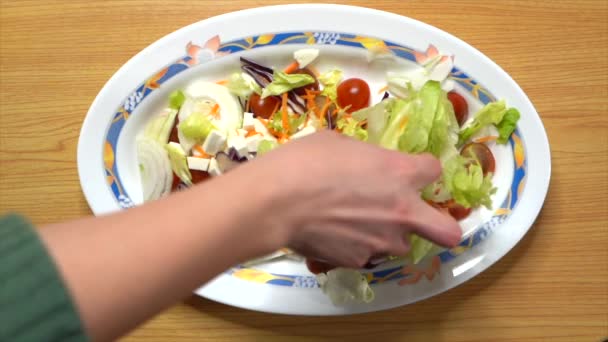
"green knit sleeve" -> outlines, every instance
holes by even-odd
[[[23,217],[16,215],[0,216],[0,341],[84,341],[88,340],[74,305],[56,266],[48,253],[34,228]]]

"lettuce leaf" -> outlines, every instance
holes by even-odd
[[[368,137],[368,133],[365,129],[361,127],[360,121],[359,121],[351,117],[346,116],[339,119],[336,123],[337,128],[341,130],[342,134],[349,136],[361,141],[367,141]]]
[[[373,144],[379,144],[385,128],[389,114],[388,109],[396,99],[386,99],[370,107],[364,108],[353,113],[352,114],[352,118],[358,121],[367,120],[367,132],[368,136],[367,141]]]
[[[318,282],[322,290],[331,300],[336,305],[340,305],[351,301],[368,303],[374,300],[375,295],[364,275],[356,270],[344,268],[337,268],[331,270],[326,273],[321,273],[316,276]]]
[[[290,135],[296,133],[301,125],[305,122],[307,115],[305,114],[300,115],[292,114],[288,114],[289,128],[289,132],[283,132],[284,130],[282,123],[282,113],[279,111],[274,114],[271,118],[268,123],[269,128],[273,130],[278,133],[286,133]]]
[[[257,154],[256,156],[258,157],[271,151],[279,146],[277,142],[272,140],[262,140],[259,144],[257,150]]]
[[[341,82],[343,75],[342,71],[338,69],[333,69],[333,70],[326,72],[322,74],[318,77],[319,82],[323,85],[323,89],[321,95],[326,96],[335,102],[337,98],[337,85]]]
[[[262,94],[262,89],[251,76],[243,72],[239,73],[235,73],[231,75],[226,86],[231,93],[237,96],[242,97],[248,97],[253,93]]]
[[[472,123],[459,132],[459,140],[458,144],[462,145],[466,142],[476,133],[483,128],[489,125],[496,125],[501,122],[506,112],[506,104],[504,100],[501,100],[496,102],[492,102],[486,105],[476,113]]]
[[[442,181],[446,188],[451,194],[455,202],[467,208],[476,207],[482,205],[490,209],[492,204],[491,197],[496,191],[492,183],[492,173],[484,177],[481,166],[473,160],[459,156],[455,156],[444,164],[442,175]]]
[[[428,255],[435,245],[431,242],[415,234],[410,234],[410,250],[409,254],[411,261],[415,264],[419,263],[422,259]]]
[[[169,158],[172,170],[179,177],[181,181],[188,185],[192,185],[192,178],[187,162],[187,158],[186,154],[179,143],[171,142],[164,146],[168,153]]]
[[[279,71],[274,71],[273,77],[273,81],[269,84],[263,89],[261,98],[265,98],[269,96],[278,95],[285,93],[294,89],[302,87],[315,82],[315,79],[311,76],[307,74],[287,74],[283,72]]]
[[[218,129],[211,121],[206,115],[199,113],[194,113],[185,120],[179,123],[179,129],[186,138],[200,142],[204,141],[207,137],[211,131]]]
[[[403,134],[400,138],[398,146],[400,151],[410,153],[419,153],[428,151],[430,134],[435,122],[436,114],[438,110],[442,92],[439,82],[435,81],[430,81],[425,83],[416,97],[412,102],[414,104]]]
[[[173,109],[179,110],[183,104],[186,99],[186,97],[182,91],[180,90],[176,90],[169,95],[169,107]]]
[[[498,143],[503,144],[507,143],[511,135],[515,129],[517,123],[520,118],[520,114],[518,110],[514,108],[509,108],[505,113],[501,122],[497,125],[497,129],[499,133],[499,137],[497,140]]]

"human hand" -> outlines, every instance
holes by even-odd
[[[294,141],[248,164],[240,171],[248,171],[249,177],[266,178],[275,190],[265,222],[275,236],[284,236],[288,246],[305,256],[321,260],[337,266],[358,268],[366,264],[373,255],[404,255],[409,251],[408,236],[411,232],[444,246],[455,246],[461,239],[461,229],[455,220],[433,208],[420,198],[420,189],[437,179],[441,172],[440,162],[430,155],[409,155],[384,149],[329,131],[324,131],[302,139]]]

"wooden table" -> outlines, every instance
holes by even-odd
[[[169,309],[125,338],[129,341],[283,341],[288,340],[307,341],[359,339],[401,341],[597,341],[608,336],[608,1],[381,1],[338,1],[339,2],[374,7],[415,18],[455,34],[488,55],[514,77],[535,104],[549,135],[553,159],[552,182],[545,206],[533,229],[516,248],[489,270],[454,290],[417,304],[384,312],[349,317],[309,318],[270,315],[237,309],[194,297]],[[76,150],[80,126],[94,97],[115,71],[132,56],[157,39],[187,24],[226,12],[268,4],[278,4],[282,1],[107,1],[1,1],[0,11],[0,212],[17,211],[29,216],[37,225],[91,214],[80,189],[76,168]]]

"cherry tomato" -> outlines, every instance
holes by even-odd
[[[292,72],[292,74],[307,74],[311,76],[315,79],[315,82],[306,86],[294,89],[294,92],[298,95],[306,95],[306,89],[315,91],[319,90],[319,83],[315,75],[310,69],[306,68],[303,69],[298,69]]]
[[[349,106],[347,112],[351,113],[358,110],[369,106],[370,98],[370,89],[368,85],[364,80],[356,78],[351,78],[340,83],[337,88],[337,99],[338,105],[342,108]]]
[[[190,172],[192,176],[192,182],[193,184],[197,184],[202,182],[205,181],[210,178],[210,174],[208,172],[197,170],[190,170]]]
[[[451,216],[455,219],[457,220],[461,220],[469,216],[472,210],[471,208],[466,208],[460,205],[455,203],[451,203],[449,206],[448,211]]]
[[[310,272],[314,274],[325,273],[333,269],[337,267],[321,261],[307,258],[306,260],[306,264]]]
[[[466,157],[476,159],[479,163],[483,171],[484,175],[495,172],[495,159],[492,153],[488,147],[484,144],[480,143],[469,143],[463,147],[460,153],[463,157]]]
[[[456,118],[461,127],[467,119],[468,115],[468,105],[465,99],[459,94],[453,91],[448,93],[448,98],[452,104]]]
[[[262,100],[261,96],[255,93],[252,93],[249,99],[249,106],[250,110],[255,116],[264,118],[268,119],[274,114],[274,110],[280,106],[280,99],[276,97],[272,96],[267,97]]]

